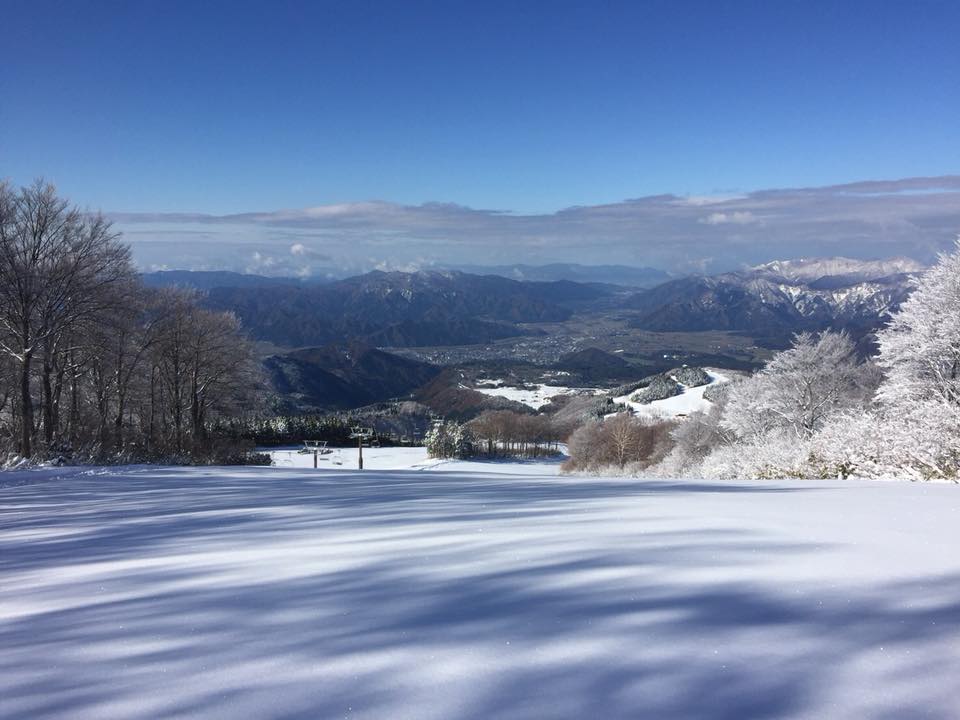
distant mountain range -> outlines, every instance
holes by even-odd
[[[897,308],[910,292],[912,279],[923,267],[911,260],[860,261],[843,258],[825,259],[772,262],[740,272],[680,278],[636,294],[626,302],[626,306],[639,312],[630,324],[639,329],[676,332],[718,330],[730,330],[781,341],[797,331],[843,327],[858,335],[877,328],[889,313]]]
[[[445,369],[376,348],[459,346],[490,343],[504,338],[552,333],[549,324],[567,322],[578,311],[587,311],[577,322],[613,319],[639,330],[673,333],[727,331],[743,333],[765,348],[783,346],[796,331],[832,328],[848,330],[869,348],[869,336],[910,293],[912,281],[923,267],[911,260],[860,261],[841,258],[776,261],[737,272],[672,279],[651,288],[631,292],[612,283],[516,280],[492,274],[475,275],[458,271],[377,272],[326,283],[218,272],[190,273],[153,273],[143,276],[148,284],[189,286],[203,291],[207,307],[235,312],[253,338],[296,350],[267,357],[264,365],[281,402],[291,411],[352,408],[410,394],[440,413],[446,409],[465,417],[496,405],[486,396],[463,387],[454,368]],[[587,385],[631,380],[638,370],[622,356],[590,347],[565,354],[545,369],[569,382]],[[530,323],[546,323],[544,330]]]
[[[375,272],[322,285],[300,286],[282,284],[215,287],[207,290],[206,304],[213,309],[235,311],[253,337],[287,347],[313,346],[359,338],[370,344],[393,347],[484,343],[522,333],[513,323],[560,322],[569,319],[574,308],[611,295],[611,289],[567,281],[545,282],[520,282],[497,276],[478,276],[452,271],[444,272]]]
[[[776,261],[738,272],[672,279],[627,296],[613,281],[625,279],[620,273],[630,269],[651,281],[660,271],[613,266],[525,265],[488,267],[482,270],[544,277],[579,271],[605,283],[564,280],[514,280],[499,274],[477,275],[459,271],[374,272],[337,281],[320,282],[223,272],[168,271],[143,274],[146,283],[155,286],[185,286],[205,291],[209,307],[236,312],[254,337],[290,347],[321,345],[347,339],[363,339],[373,345],[394,347],[485,343],[529,332],[517,328],[514,323],[563,322],[575,311],[602,302],[637,312],[632,324],[637,328],[658,331],[730,330],[766,334],[839,324],[870,326],[901,302],[910,291],[910,280],[924,266],[905,258],[875,261],[830,258]],[[610,267],[613,278],[600,273]]]
[[[458,271],[374,272],[337,281],[324,282],[220,272],[173,271],[144,274],[144,281],[155,286],[181,285],[203,290],[209,307],[235,312],[253,337],[284,347],[311,347],[356,339],[377,347],[412,347],[480,344],[540,331],[517,323],[564,322],[577,310],[625,309],[631,313],[630,325],[641,330],[680,332],[717,330],[743,332],[777,344],[798,330],[843,327],[862,334],[876,327],[910,292],[910,281],[923,267],[912,260],[900,258],[876,261],[829,258],[776,261],[737,272],[672,279],[632,294],[608,281],[625,279],[592,274],[605,267],[567,265],[490,267],[484,270],[531,272],[536,278],[580,270],[607,283],[560,280],[516,280],[494,274],[478,275]],[[658,271],[626,268],[652,279]],[[626,270],[621,266],[608,266],[614,273]]]
[[[583,265],[572,263],[555,263],[543,265],[522,264],[485,266],[473,265],[452,266],[440,270],[459,272],[475,275],[494,275],[517,281],[542,282],[569,281],[588,284],[597,283],[637,288],[649,288],[668,280],[671,276],[662,270],[646,267],[635,267],[619,265]],[[277,277],[222,271],[165,270],[145,273],[141,275],[146,284],[156,287],[180,286],[203,290],[221,287],[267,287],[281,285],[298,286],[328,284],[344,277]]]
[[[522,281],[548,282],[562,280],[584,283],[599,283],[641,288],[649,288],[669,280],[671,276],[662,270],[646,267],[635,267],[619,265],[584,265],[568,263],[554,263],[545,265],[531,265],[523,264],[484,266],[474,265],[463,265],[452,268],[466,273],[482,275],[496,275]]]

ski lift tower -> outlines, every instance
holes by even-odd
[[[359,426],[356,426],[351,428],[350,438],[358,440],[358,469],[363,471],[363,455],[362,451],[364,442],[369,442],[373,435],[373,429]]]

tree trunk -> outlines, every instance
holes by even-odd
[[[123,420],[125,409],[125,393],[119,392],[117,398],[117,409],[114,421],[114,436],[115,448],[118,453],[122,451],[123,445]]]
[[[31,393],[30,376],[32,359],[32,355],[29,351],[24,353],[21,363],[21,376],[20,380],[21,392],[21,455],[26,458],[32,457],[32,451],[33,407]]]
[[[42,371],[42,399],[43,429],[45,442],[48,447],[52,444],[54,435],[54,408],[53,387],[51,381],[53,370],[49,357],[45,354],[43,358]]]
[[[155,433],[156,381],[156,367],[151,367],[150,384],[149,414],[147,440],[147,451],[151,453],[154,446]]]
[[[62,400],[65,374],[66,370],[65,364],[61,362],[61,365],[57,368],[55,376],[55,381],[53,385],[53,410],[52,414],[53,426],[58,437],[62,437],[61,431],[62,427],[61,421],[62,415]]]
[[[191,390],[191,397],[190,417],[191,423],[191,435],[194,442],[199,442],[201,439],[201,416],[200,399],[198,394],[195,390]]]
[[[77,365],[72,365],[70,377],[71,381],[70,414],[70,441],[73,446],[79,441],[81,428],[80,403],[80,381],[82,376]]]

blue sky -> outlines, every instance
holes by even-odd
[[[76,203],[110,212],[231,214],[374,201],[410,206],[436,202],[525,214],[550,214],[571,206],[592,206],[655,195],[736,195],[769,188],[821,186],[860,181],[960,173],[960,53],[957,42],[959,2],[544,2],[57,2],[2,0],[4,69],[0,76],[0,175],[20,184],[43,175]]]

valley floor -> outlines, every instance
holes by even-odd
[[[957,718],[960,706],[960,487],[901,483],[660,481],[558,476],[552,464],[451,463],[361,472],[290,467],[49,469],[0,474],[0,718],[524,718]]]

